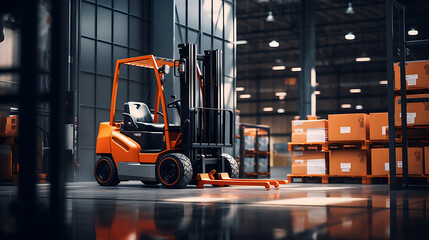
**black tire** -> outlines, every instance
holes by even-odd
[[[144,185],[153,186],[157,185],[161,182],[157,181],[141,181]]]
[[[102,156],[97,162],[94,168],[94,173],[96,180],[100,185],[105,186],[115,186],[119,184],[117,168],[115,162],[111,158],[106,156]]]
[[[222,158],[225,163],[225,170],[229,175],[230,178],[238,178],[239,176],[239,168],[237,163],[235,159],[230,155],[226,153],[222,153]]]
[[[180,153],[171,153],[173,154],[168,154],[162,157],[158,162],[156,166],[156,170],[157,180],[160,181],[163,186],[167,188],[183,188],[187,186],[191,180],[193,173],[192,165],[189,159],[184,155]]]

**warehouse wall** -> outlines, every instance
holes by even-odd
[[[175,1],[165,0],[154,1],[153,31],[153,52],[157,55],[177,59],[179,58],[178,44],[183,43],[192,43],[197,44],[197,51],[201,54],[208,49],[220,49],[223,51],[224,86],[224,108],[234,110],[235,112],[236,102],[235,86],[236,76],[236,64],[235,57],[236,49],[234,43],[236,39],[236,29],[235,0],[177,0]],[[166,95],[167,101],[170,101],[170,95],[179,95],[179,79],[174,77],[170,74],[165,85]],[[178,119],[177,114],[175,117],[168,119],[172,122],[177,123]],[[174,111],[170,111],[169,117],[177,113]],[[226,152],[232,153],[232,149]]]
[[[128,0],[79,0],[77,4],[77,37],[76,41],[77,61],[77,72],[75,80],[77,128],[77,149],[76,160],[79,165],[75,170],[75,181],[93,180],[93,167],[96,160],[95,147],[99,123],[109,121],[109,116],[112,82],[116,60],[124,58],[143,55],[151,53],[151,36],[150,38],[152,1]],[[127,101],[151,101],[151,83],[148,77],[149,72],[143,69],[121,67],[115,119],[122,119],[123,104]]]

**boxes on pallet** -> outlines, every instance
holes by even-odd
[[[265,156],[261,157],[260,155],[258,158],[258,172],[269,172],[269,159]]]
[[[245,166],[243,167],[244,173],[251,173],[255,172],[255,157],[243,157],[243,162],[241,163]]]
[[[325,152],[314,151],[293,151],[292,154],[292,174],[299,175],[320,175],[327,174],[328,165]]]
[[[328,125],[329,133],[328,135],[329,141],[358,141],[367,140],[369,137],[369,116],[366,114],[333,114],[328,116]]]
[[[372,175],[389,175],[389,148],[375,148],[371,150],[371,167]],[[422,148],[418,147],[417,148],[413,147],[408,147],[408,174],[423,174],[423,159]],[[402,148],[397,147],[396,150],[396,174],[403,174],[402,152]]]
[[[429,61],[410,61],[406,63],[406,90],[420,89],[429,88]],[[400,79],[400,70],[399,63],[394,64],[395,84],[395,90],[401,90]]]
[[[388,115],[387,111],[382,113],[370,113],[369,116],[370,137],[370,140],[377,141],[379,141],[388,140],[388,130],[387,132],[388,126]]]
[[[292,120],[292,142],[296,143],[300,143],[325,142],[327,137],[328,124],[328,120]]]
[[[14,115],[7,118],[7,123],[5,131],[5,135],[8,136],[17,137],[18,135],[18,116]]]
[[[329,153],[329,174],[332,175],[346,176],[359,175],[367,175],[367,167],[368,151],[356,150],[331,150]]]
[[[424,147],[424,158],[425,174],[429,174],[429,146],[425,146],[427,147]]]
[[[268,136],[259,135],[258,138],[258,149],[256,150],[261,151],[268,151],[268,148],[269,140]]]
[[[249,135],[244,135],[244,150],[253,150],[251,151],[255,150],[255,136]]]
[[[407,103],[407,125],[429,125],[429,102],[421,102],[419,103]],[[401,107],[400,96],[396,96],[398,97],[395,97],[395,126],[401,126]],[[429,94],[417,94],[415,95],[408,95],[407,98],[429,98]]]

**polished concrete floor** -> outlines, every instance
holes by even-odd
[[[332,184],[305,184],[297,183],[284,185],[278,190],[267,191],[262,187],[208,187],[199,190],[192,186],[178,190],[168,190],[159,186],[147,187],[138,182],[125,182],[116,187],[102,187],[93,182],[80,182],[67,185],[66,220],[72,239],[428,239],[429,229],[429,188],[424,186],[389,193],[388,185]],[[17,230],[11,207],[16,195],[17,188],[12,186],[0,186],[0,236],[11,236]],[[41,207],[47,200],[49,185],[41,184],[37,186]]]

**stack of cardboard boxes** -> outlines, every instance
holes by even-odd
[[[292,153],[292,174],[301,175],[324,175],[328,173],[328,157],[326,151],[307,151],[302,147],[294,147]],[[292,143],[307,144],[313,144],[317,143],[324,144],[327,140],[328,124],[327,120],[294,120],[292,123]]]
[[[328,116],[329,128],[329,142],[342,143],[342,144],[355,143],[363,143],[369,139],[369,116],[366,114],[337,114]],[[368,171],[368,151],[360,149],[350,150],[345,150],[342,149],[338,150],[331,150],[329,154],[330,162],[329,175],[348,176],[352,175],[355,176],[367,175]],[[359,145],[363,147],[363,144]]]

